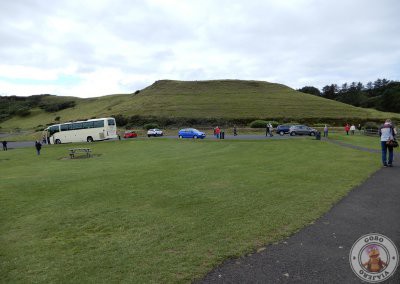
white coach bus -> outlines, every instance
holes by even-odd
[[[84,121],[71,122],[60,124],[52,125],[45,129],[44,135],[49,145],[50,144],[57,144],[75,142],[90,142],[109,139],[118,138],[115,119],[111,117],[105,118],[92,119]]]

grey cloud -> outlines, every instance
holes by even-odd
[[[36,66],[43,68],[60,68],[69,64],[77,65],[77,74],[90,73],[101,68],[111,67],[134,76],[155,78],[168,75],[172,79],[194,80],[224,78],[255,79],[261,80],[271,78],[294,87],[301,87],[306,79],[318,87],[337,81],[356,80],[373,80],[377,77],[386,77],[390,79],[400,79],[400,38],[398,34],[400,23],[397,14],[400,9],[400,2],[396,0],[319,1],[315,0],[293,1],[277,1],[201,0],[182,1],[193,11],[192,15],[180,14],[172,7],[166,7],[161,2],[133,1],[42,1],[0,1],[0,62],[4,64]],[[48,26],[49,17],[69,20],[84,30],[69,30],[55,39],[51,36],[58,33],[56,27]],[[24,22],[33,24],[31,28],[24,26]]]

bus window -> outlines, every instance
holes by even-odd
[[[83,127],[83,123],[73,123],[73,129],[76,130],[84,128]]]
[[[93,128],[93,121],[89,121],[91,122],[84,122],[83,124],[83,128],[86,129]]]
[[[58,125],[56,126],[51,126],[49,129],[49,135],[51,136],[55,133],[59,132],[59,127]]]
[[[113,119],[108,119],[108,125],[110,126],[111,125],[115,125],[115,120]]]
[[[99,121],[94,121],[94,128],[97,128],[104,127],[104,120],[97,120]]]
[[[60,126],[62,132],[63,131],[68,131],[69,129],[68,130],[68,125],[64,125],[66,124]]]

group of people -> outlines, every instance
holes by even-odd
[[[40,140],[36,140],[35,142],[35,146],[37,153],[37,155],[40,155],[40,150],[41,152],[42,144],[38,141]],[[7,143],[8,145],[8,143],[5,139],[3,142],[2,140],[3,151],[7,151],[8,149]]]
[[[214,135],[218,140],[220,138],[221,130],[219,127],[220,126],[216,126],[214,129]]]
[[[351,125],[347,123],[346,124],[344,127],[344,129],[346,133],[346,135],[349,135],[349,132],[352,135],[354,135],[356,130],[361,131],[362,127],[361,124],[358,124],[357,128],[354,124]],[[328,137],[329,129],[327,124],[325,124],[323,132],[324,132],[324,137]]]
[[[267,122],[269,123],[266,123],[266,137],[271,136],[269,137],[273,137],[272,130],[273,132],[273,127],[271,123]]]
[[[353,124],[350,126],[351,125],[347,123],[344,128],[347,135],[349,135],[349,131],[351,134],[352,135],[354,135],[356,130],[357,129],[358,129],[358,131],[361,131],[362,127],[361,128],[361,124],[358,124],[357,128],[355,128],[357,127]]]

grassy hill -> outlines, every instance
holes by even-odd
[[[73,98],[76,106],[51,113],[39,108],[31,108],[31,114],[25,117],[15,116],[0,124],[3,129],[11,129],[15,128],[30,129],[53,122],[56,117],[60,117],[60,122],[97,117],[115,115],[164,118],[213,119],[248,121],[255,119],[296,120],[304,120],[325,122],[331,120],[335,121],[348,120],[352,121],[357,120],[382,120],[388,117],[400,120],[400,114],[382,112],[372,109],[359,108],[342,103],[298,92],[284,85],[259,81],[225,80],[203,81],[183,81],[161,80],[135,94],[120,94],[87,99]],[[45,99],[56,101],[66,100],[66,97],[51,97]]]

